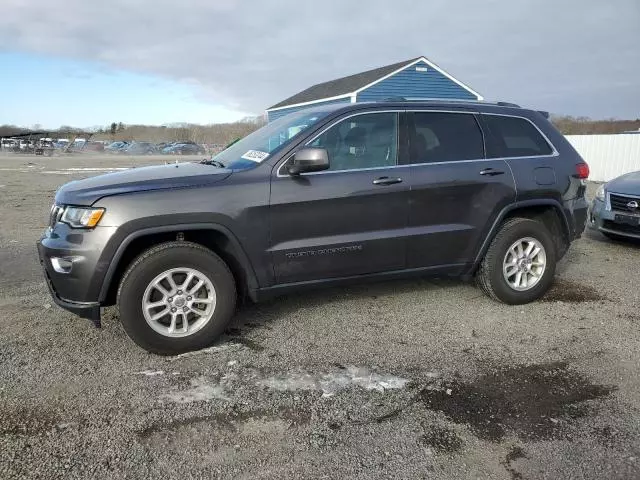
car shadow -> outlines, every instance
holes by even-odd
[[[618,245],[636,249],[640,249],[640,239],[628,238],[623,237],[619,239],[612,239],[606,236],[600,232],[592,229],[586,229],[585,236],[594,241],[599,243],[613,245]]]
[[[249,300],[244,301],[239,307],[234,318],[226,330],[224,334],[235,337],[259,327],[270,329],[269,324],[272,320],[295,313],[295,311],[319,308],[337,302],[365,299],[375,300],[393,295],[414,293],[424,291],[455,289],[464,285],[472,286],[473,282],[463,280],[458,278],[437,277],[401,279],[361,283],[347,286],[329,287],[284,294],[262,302],[254,303]],[[477,297],[484,296],[481,291],[477,289]]]

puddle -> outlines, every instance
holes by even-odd
[[[36,435],[48,432],[58,423],[58,419],[54,415],[39,408],[27,408],[25,407],[13,408],[6,406],[0,406],[1,415],[0,416],[0,435]]]
[[[425,434],[420,437],[420,443],[428,447],[438,453],[455,453],[461,450],[463,443],[461,438],[452,430],[439,426],[432,425],[425,428]]]
[[[357,386],[366,390],[371,390],[382,392],[392,389],[403,389],[411,380],[391,375],[380,374],[363,367],[348,366],[336,372],[318,373],[313,374],[307,372],[289,373],[258,380],[257,385],[281,391],[315,390],[322,391],[324,397],[332,396],[339,391],[353,386]]]
[[[541,300],[544,302],[554,302],[559,301],[569,303],[580,303],[596,301],[601,301],[608,300],[599,291],[592,287],[565,280],[557,279],[552,287],[548,292]]]
[[[146,439],[160,433],[165,434],[186,428],[195,428],[212,426],[232,432],[236,432],[245,428],[246,425],[252,426],[266,422],[280,422],[287,428],[299,428],[308,425],[311,420],[311,413],[307,411],[291,409],[292,408],[281,408],[274,412],[260,410],[245,412],[233,412],[193,417],[162,423],[155,423],[138,432],[138,438]]]
[[[557,362],[540,365],[531,365],[500,369],[477,378],[473,383],[450,382],[437,389],[423,389],[420,394],[420,399],[427,408],[443,413],[456,423],[468,425],[479,438],[499,442],[509,432],[527,440],[545,440],[566,438],[568,423],[589,413],[589,404],[583,402],[605,397],[616,390],[616,386],[593,385],[583,376],[567,367],[567,363]]]
[[[232,429],[233,425],[225,415],[211,415],[209,416],[201,416],[172,421],[167,423],[155,423],[138,432],[138,437],[145,439],[159,433],[164,433],[177,430],[181,428],[200,425],[201,424],[208,424],[223,428]]]

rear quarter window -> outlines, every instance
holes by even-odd
[[[482,114],[483,120],[490,133],[486,141],[487,158],[506,158],[536,156],[549,155],[553,153],[553,149],[548,142],[531,122],[523,118],[506,116]]]

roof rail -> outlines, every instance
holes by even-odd
[[[393,102],[416,101],[434,102],[453,103],[488,103],[483,101],[475,99],[458,99],[448,98],[426,97],[409,97],[395,96],[393,97],[389,97],[379,101],[382,102]]]
[[[497,106],[512,107],[521,108],[521,106],[517,104],[508,102],[499,101],[495,103]]]
[[[430,101],[435,102],[458,103],[477,103],[494,105],[498,106],[507,107],[521,108],[521,106],[515,103],[499,101],[495,102],[488,102],[483,100],[471,99],[454,99],[444,98],[422,97],[409,97],[395,96],[386,98],[381,102],[393,102],[416,101]]]

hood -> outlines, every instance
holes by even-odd
[[[611,181],[606,184],[606,189],[611,192],[636,196],[640,196],[640,171],[625,174]]]
[[[136,192],[210,185],[225,179],[232,174],[232,170],[219,168],[214,166],[196,163],[181,163],[156,166],[133,168],[115,173],[111,173],[76,181],[69,182],[61,187],[56,194],[56,203],[60,204],[83,205],[91,205],[102,197]]]

